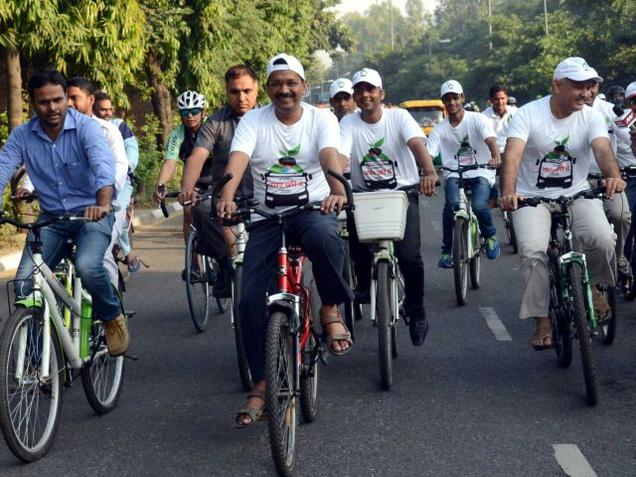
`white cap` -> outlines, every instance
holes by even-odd
[[[353,94],[353,84],[349,79],[345,78],[338,78],[331,83],[330,88],[330,98],[335,97],[338,93],[343,92],[347,93],[351,95]]]
[[[290,55],[284,54],[279,54],[273,57],[268,61],[267,70],[267,75],[268,79],[273,72],[278,71],[292,71],[296,73],[305,81],[304,69],[298,59]]]
[[[595,80],[601,82],[603,81],[594,68],[590,67],[584,59],[580,57],[569,57],[559,63],[554,72],[553,77],[554,80],[559,80],[565,78],[575,81],[580,81]]]
[[[464,93],[461,85],[458,81],[454,80],[448,80],[441,85],[440,96],[441,97],[448,93],[452,93],[460,95]]]
[[[354,74],[352,82],[353,86],[357,85],[358,83],[365,82],[371,84],[372,86],[382,88],[382,80],[379,74],[376,70],[368,68],[364,68]]]
[[[636,96],[636,81],[630,83],[627,87],[625,91],[625,99],[628,99],[633,96]]]

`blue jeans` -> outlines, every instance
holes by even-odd
[[[266,293],[277,293],[277,253],[281,244],[279,226],[276,222],[256,223],[251,229],[245,252],[242,285],[242,295],[239,307],[247,357],[254,382],[264,379],[264,361],[267,324]],[[344,264],[344,251],[342,241],[337,235],[338,226],[335,214],[323,215],[317,212],[307,211],[286,220],[287,244],[300,244],[304,254],[312,261],[312,271],[322,303],[328,305],[341,304],[348,298],[353,298],[352,292],[342,275]]]
[[[470,179],[464,179],[465,188],[472,190],[472,195],[471,202],[473,211],[478,220],[481,232],[483,237],[488,237],[496,235],[496,229],[493,223],[488,204],[491,188],[490,184],[486,178],[482,177],[477,177]],[[442,253],[450,253],[452,249],[452,244],[454,220],[454,210],[459,204],[459,180],[456,178],[449,178],[445,180],[445,198],[446,200],[443,211],[443,238]]]
[[[43,261],[52,269],[58,264],[68,251],[66,240],[72,238],[76,246],[76,253],[74,263],[78,274],[82,280],[83,285],[92,297],[93,303],[93,309],[96,316],[105,321],[117,318],[121,312],[120,302],[111,284],[103,263],[105,252],[111,240],[111,235],[115,216],[111,213],[99,221],[95,222],[69,221],[58,221],[41,229],[42,253]],[[33,242],[34,236],[30,233],[16,273],[14,289],[16,296],[28,296],[32,291],[32,282],[31,277],[33,270],[32,252],[29,244]],[[46,214],[42,213],[41,218],[47,218]]]

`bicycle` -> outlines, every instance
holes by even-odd
[[[469,171],[480,169],[497,169],[496,167],[484,164],[474,164],[470,165],[460,165],[455,169],[443,167],[440,168],[452,173],[457,173],[459,177],[459,203],[454,212],[453,244],[452,253],[456,299],[459,306],[467,305],[468,277],[470,273],[471,289],[478,289],[480,285],[480,256],[484,243],[477,218],[471,206],[471,190],[466,191],[463,174]]]
[[[517,207],[534,206],[544,203],[556,206],[557,210],[552,210],[552,222],[550,240],[547,252],[550,281],[550,295],[549,314],[552,325],[557,361],[560,367],[567,368],[572,364],[572,339],[578,339],[584,376],[587,405],[594,406],[599,399],[590,339],[600,331],[592,299],[592,290],[585,255],[574,250],[571,223],[570,205],[578,198],[594,199],[602,197],[604,189],[599,188],[580,192],[571,197],[560,197],[555,199],[539,198],[520,199]]]
[[[502,217],[506,231],[509,243],[512,247],[514,255],[518,253],[518,246],[517,239],[511,212],[504,210],[502,213]]]
[[[56,276],[42,260],[41,228],[60,220],[86,220],[82,217],[61,216],[25,223],[5,216],[0,211],[0,223],[8,223],[33,233],[34,239],[30,245],[35,268],[30,279],[33,283],[33,293],[27,297],[18,297],[0,336],[0,428],[10,449],[17,458],[25,462],[31,462],[41,458],[51,449],[58,428],[61,408],[62,386],[70,387],[79,374],[89,404],[97,414],[106,414],[115,408],[121,396],[125,367],[124,356],[111,357],[106,346],[103,322],[93,317],[91,296],[82,288],[81,279],[76,275],[72,259],[65,261]],[[124,311],[122,302],[122,313],[128,318]]]
[[[344,272],[343,277],[353,291],[356,289],[357,282],[349,247],[349,232],[347,226],[347,214],[351,213],[348,211],[342,211],[338,216],[338,221],[339,225],[338,236],[342,239],[345,253]],[[343,305],[345,323],[355,342],[355,321],[359,321],[363,318],[362,313],[362,306],[354,299],[347,299]]]
[[[275,221],[280,227],[281,245],[278,252],[278,293],[267,296],[267,327],[265,349],[266,410],[267,414],[270,445],[275,467],[280,475],[289,476],[294,468],[298,406],[305,422],[312,422],[317,415],[318,361],[325,363],[320,333],[314,328],[315,321],[319,319],[320,301],[314,279],[306,285],[303,270],[305,258],[300,247],[288,246],[285,228],[286,220],[305,211],[320,211],[320,203],[316,202],[276,212],[272,212],[250,207],[237,209],[233,215],[247,218],[256,214],[267,220]],[[348,200],[351,205],[351,188],[343,177],[332,171],[327,171],[345,186]],[[228,173],[220,183],[224,184],[232,178]]]
[[[626,300],[633,301],[636,297],[636,281],[633,274],[636,269],[636,246],[634,220],[632,217],[630,229],[625,240],[624,254],[630,265],[630,274],[627,276],[617,275],[617,287],[621,292]],[[628,166],[621,168],[621,173],[622,177],[625,181],[632,182],[636,179],[636,166]],[[635,204],[630,204],[630,207]]]
[[[204,332],[209,324],[210,304],[213,288],[219,275],[220,264],[213,258],[196,252],[200,238],[198,232],[195,227],[191,224],[185,247],[185,264],[183,278],[185,283],[190,316],[197,332]],[[165,203],[165,199],[178,197],[179,191],[166,192],[162,191],[165,195],[160,204],[164,217],[169,218],[169,213]],[[226,299],[216,298],[219,313],[223,314],[226,310]],[[199,200],[209,200],[211,196],[210,192],[199,196]]]
[[[378,339],[380,382],[383,389],[388,390],[392,387],[393,367],[393,360],[398,357],[397,326],[400,316],[407,322],[407,318],[403,309],[404,293],[404,282],[398,266],[398,260],[394,251],[394,241],[403,239],[406,223],[406,216],[409,202],[408,194],[418,194],[420,185],[404,187],[389,191],[373,192],[362,192],[353,194],[355,223],[357,235],[360,242],[369,243],[373,253],[370,295],[370,317],[373,323],[378,329]]]

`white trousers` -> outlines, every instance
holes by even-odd
[[[126,221],[126,209],[122,207],[119,211],[115,212],[115,221],[113,226],[110,244],[106,250],[104,258],[104,265],[109,276],[111,282],[116,288],[118,285],[118,267],[113,255],[112,250],[114,245],[117,241]]]

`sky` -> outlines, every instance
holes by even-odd
[[[335,10],[341,13],[350,12],[357,12],[364,13],[369,6],[375,3],[380,3],[382,0],[341,0],[341,3],[335,7]],[[433,11],[439,0],[421,0],[426,10]],[[398,6],[404,14],[404,11],[405,0],[393,0],[394,5]]]

